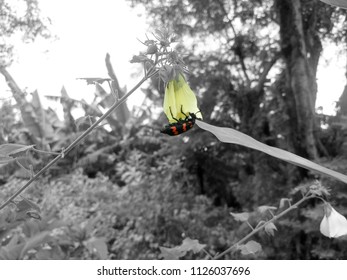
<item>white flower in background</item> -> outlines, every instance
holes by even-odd
[[[320,232],[324,235],[330,238],[337,238],[347,234],[347,219],[335,210],[329,203],[325,203],[324,208],[324,216],[322,222],[321,220],[320,228]]]

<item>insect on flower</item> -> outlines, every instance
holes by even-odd
[[[180,122],[177,120],[187,120],[187,116],[190,116],[191,113],[195,113],[196,117],[202,119],[202,115],[197,105],[197,101],[196,97],[194,93],[189,86],[182,74],[178,74],[177,77],[171,79],[166,85],[163,106],[164,111],[170,124]]]
[[[181,119],[179,120],[175,118],[172,115],[172,117],[176,122],[165,126],[164,128],[160,130],[160,132],[171,136],[175,136],[183,133],[189,130],[194,126],[195,122],[196,119],[200,119],[193,113],[189,113],[189,115],[186,115],[183,111],[181,106],[181,111],[182,113],[185,117],[185,119]],[[171,107],[170,110],[171,112]]]
[[[173,136],[181,134],[191,129],[194,125],[196,119],[202,119],[202,115],[200,111],[197,106],[197,101],[196,97],[194,93],[190,88],[183,75],[180,73],[174,78],[173,78],[167,83],[165,91],[163,108],[169,122],[169,124],[164,127],[160,132],[168,135]],[[174,71],[169,67],[168,69]]]

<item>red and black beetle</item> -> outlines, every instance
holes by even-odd
[[[162,130],[161,128],[160,132],[171,136],[175,136],[183,133],[189,130],[194,126],[195,122],[196,118],[197,120],[196,114],[192,113],[189,113],[189,115],[187,115],[181,110],[181,112],[187,117],[183,120],[178,120],[174,118],[173,119],[177,121],[176,123],[172,123],[168,125],[166,125]]]

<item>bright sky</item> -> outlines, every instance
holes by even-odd
[[[317,76],[318,87],[318,91],[316,103],[316,107],[321,106],[323,107],[323,113],[328,114],[334,114],[335,112],[336,101],[338,101],[342,93],[347,82],[346,75],[346,68],[347,64],[346,59],[346,55],[339,54],[339,50],[338,46],[331,44],[329,45],[323,45],[324,50],[320,59]]]
[[[42,15],[49,17],[52,21],[51,31],[59,40],[50,40],[40,39],[30,44],[22,44],[19,48],[16,44],[17,56],[17,61],[8,69],[21,88],[27,88],[29,93],[37,88],[40,95],[55,95],[60,96],[60,90],[64,84],[70,97],[78,99],[83,98],[88,101],[93,99],[94,87],[81,80],[75,80],[79,77],[95,77],[108,78],[107,71],[105,65],[105,56],[108,51],[110,55],[112,64],[121,86],[129,89],[140,79],[130,77],[139,71],[139,65],[128,63],[133,56],[146,48],[136,39],[144,39],[148,28],[144,17],[137,16],[144,11],[131,9],[128,2],[121,0],[54,0],[44,1],[39,1]],[[138,100],[138,95],[133,95],[128,102],[132,103]],[[50,106],[55,105],[50,102]]]
[[[145,33],[151,30],[146,23],[144,11],[131,9],[125,0],[40,0],[42,15],[50,17],[52,21],[51,31],[60,39],[53,41],[39,39],[33,44],[22,44],[19,48],[16,44],[17,54],[17,61],[8,69],[21,88],[27,88],[29,93],[37,88],[41,96],[48,95],[55,95],[60,96],[60,88],[64,85],[70,97],[90,101],[94,98],[94,87],[86,85],[84,81],[75,79],[79,77],[107,77],[107,73],[104,60],[107,52],[111,55],[111,60],[121,86],[126,86],[129,90],[139,78],[132,78],[132,74],[139,72],[139,65],[130,64],[129,59],[145,47],[136,39],[145,39]],[[345,72],[346,58],[337,56],[337,47],[331,46],[325,52],[321,60],[318,75],[319,89],[316,106],[323,106],[323,113],[334,114],[334,102],[338,100],[346,83]],[[142,93],[138,91],[129,98],[128,104],[139,104],[139,100],[143,99]],[[0,93],[5,89],[9,92],[4,81],[0,78]],[[59,104],[54,105],[50,101],[49,106],[59,108]],[[331,59],[330,63],[325,62]]]

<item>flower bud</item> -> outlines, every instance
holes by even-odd
[[[158,50],[157,45],[153,44],[151,46],[150,44],[147,48],[147,49],[146,53],[151,55],[152,54],[158,53],[157,52]]]

